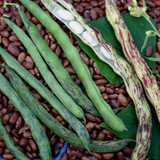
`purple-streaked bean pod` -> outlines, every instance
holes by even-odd
[[[136,158],[137,159],[144,159],[146,156],[148,152],[150,146],[151,134],[152,125],[150,109],[145,97],[143,91],[141,84],[134,70],[130,64],[124,59],[119,56],[113,46],[105,42],[98,30],[86,24],[82,17],[75,11],[72,5],[61,0],[56,0],[60,3],[65,7],[75,16],[74,21],[78,21],[84,28],[84,32],[82,34],[77,34],[69,25],[68,21],[63,21],[68,28],[73,32],[86,44],[91,47],[99,58],[103,61],[111,66],[116,73],[122,77],[126,85],[126,88],[135,105],[136,112],[139,122],[136,139],[136,145],[133,151],[132,158],[132,159]],[[44,2],[46,0],[42,0],[42,1],[49,10],[56,16],[56,12],[60,6],[56,7],[55,12],[54,10],[53,3],[55,3],[48,0],[46,5]],[[85,31],[89,31],[87,32],[92,36],[88,36],[88,40],[87,38],[82,36]],[[91,42],[95,42],[98,41],[98,44],[95,45],[91,45]],[[93,39],[90,38],[92,37]]]

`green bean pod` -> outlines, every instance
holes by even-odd
[[[80,57],[78,50],[72,45],[69,38],[63,31],[57,23],[44,11],[35,3],[29,0],[19,0],[42,24],[46,27],[55,38],[65,53],[68,59],[71,63],[73,67],[81,81],[83,85],[86,90],[87,94],[92,101],[98,111],[103,118],[106,122],[112,129],[120,132],[126,130],[127,130],[125,125],[124,124],[114,113],[110,107],[104,100],[101,95],[99,89],[93,81],[91,77],[90,72]],[[52,9],[56,8],[56,6],[52,5]],[[46,2],[44,1],[42,0],[42,2]]]
[[[59,9],[61,12],[63,8],[61,7],[53,1],[49,0],[42,0],[47,8],[48,9],[57,17],[71,30],[86,44],[92,48],[97,56],[103,61],[111,66],[115,72],[121,76],[125,82],[127,91],[132,99],[135,105],[135,106],[137,117],[139,121],[136,139],[136,145],[133,151],[133,153],[131,157],[134,159],[138,159],[140,160],[145,158],[149,150],[150,145],[151,141],[151,135],[152,125],[150,108],[144,95],[142,86],[134,70],[130,64],[124,59],[117,55],[116,51],[113,46],[105,42],[98,30],[86,24],[82,17],[77,13],[72,5],[62,0],[56,0],[60,3],[72,13],[74,17],[74,21],[78,21],[82,28],[83,26],[83,33],[78,34],[73,28],[69,25],[71,21],[69,23],[66,19],[65,22],[62,17],[61,19],[57,13]],[[92,43],[88,40],[83,37],[83,34],[85,31],[88,31],[92,38]],[[114,15],[111,11],[111,15],[113,15],[114,17]]]
[[[33,42],[52,71],[61,85],[62,85],[66,92],[74,99],[77,104],[81,106],[81,107],[84,111],[96,116],[100,117],[100,115],[95,108],[92,103],[83,93],[79,86],[75,83],[73,81],[70,77],[69,73],[67,71],[63,66],[59,60],[58,56],[54,53],[53,52],[47,44],[45,40],[42,38],[38,29],[37,26],[30,22],[26,16],[23,12],[23,10],[19,8],[19,12],[26,29],[30,36]],[[76,108],[72,108],[71,111],[77,110],[78,113],[78,109]],[[76,116],[79,118],[81,117]],[[78,114],[79,116],[81,115],[79,114]]]
[[[41,160],[52,160],[52,157],[50,144],[47,136],[41,124],[37,118],[24,102],[19,96],[15,90],[13,89],[11,85],[4,76],[0,73],[0,89],[10,100],[14,106],[14,107],[18,109],[22,116],[24,120],[30,128],[32,135],[34,139],[38,146],[41,158],[43,159]]]
[[[17,145],[10,136],[8,132],[4,126],[3,126],[1,118],[0,119],[0,137],[2,138],[10,152],[19,160],[23,159],[24,160],[29,160],[19,149],[17,146]]]
[[[88,132],[83,124],[66,109],[62,104],[47,88],[38,80],[28,71],[16,60],[7,52],[1,47],[0,48],[0,54],[4,60],[7,65],[15,71],[33,88],[51,105],[63,118],[64,119],[69,123],[78,135],[82,142],[88,151],[89,140],[90,140]]]
[[[58,136],[62,138],[64,140],[75,146],[82,148],[86,148],[85,147],[77,135],[68,129],[64,127],[54,118],[48,113],[36,98],[32,95],[27,87],[22,81],[20,77],[11,69],[6,65],[5,64],[5,68],[9,77],[11,83],[14,88],[20,96],[24,101],[25,102],[27,102],[28,106],[35,115],[51,130]],[[91,140],[89,146],[89,148],[91,151],[103,153],[108,152],[115,152],[120,150],[124,147],[125,147],[128,142],[132,140],[119,140],[103,141],[99,141]]]
[[[84,120],[86,122],[83,110],[78,106],[75,102],[66,92],[62,87],[57,81],[54,76],[49,70],[47,66],[43,60],[39,52],[33,43],[30,39],[21,28],[20,28],[12,22],[6,18],[3,17],[3,21],[7,23],[19,39],[28,51],[40,72],[42,76],[48,85],[57,97],[68,110],[76,117]],[[26,29],[33,33],[37,37],[37,41],[39,39],[40,44],[42,45],[43,43],[36,34],[37,34],[35,28],[38,30],[38,29],[35,25],[34,27],[30,21],[29,21],[21,7],[19,5],[11,3],[6,3],[6,2],[3,4],[12,5],[16,5],[18,9],[20,15],[26,27]],[[46,50],[44,49],[46,48],[42,48],[42,51]],[[26,23],[28,23],[28,26],[26,26]],[[40,37],[43,39],[41,36]]]

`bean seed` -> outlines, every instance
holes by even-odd
[[[81,160],[92,160],[88,157],[82,157]]]
[[[92,152],[92,154],[95,158],[99,160],[102,159],[102,155],[101,154],[96,152]]]
[[[9,45],[9,40],[6,38],[2,38],[2,42],[4,46],[4,47],[8,47]]]
[[[105,134],[103,133],[99,133],[97,137],[97,140],[104,141],[105,139]]]
[[[33,139],[29,139],[29,145],[34,153],[35,152],[37,151],[37,146],[34,140]]]
[[[86,127],[87,130],[90,130],[94,128],[94,124],[92,122],[88,122],[85,127]]]
[[[32,63],[28,62],[24,61],[26,62],[22,62],[22,66],[26,68],[27,69],[32,69],[34,65]]]
[[[117,152],[117,156],[118,160],[123,160],[124,155],[123,152],[119,151],[121,152]]]
[[[96,8],[92,8],[90,11],[91,15],[91,19],[94,20],[96,20],[98,17],[97,13],[95,9]]]
[[[31,154],[32,153],[32,149],[31,148],[28,144],[25,148],[26,151]]]
[[[63,153],[61,157],[61,160],[69,160],[69,154],[67,153]]]
[[[7,122],[9,119],[9,118],[8,114],[6,114],[1,117],[2,121],[3,124]]]
[[[102,93],[102,96],[104,100],[107,100],[108,98],[108,94],[104,93]]]
[[[114,154],[112,153],[103,153],[102,156],[104,160],[109,160],[113,158],[114,156]]]
[[[12,124],[16,124],[17,120],[18,120],[19,114],[16,112],[14,112],[11,116],[9,120],[10,123]]]
[[[74,150],[72,150],[71,153],[72,156],[76,156],[76,158],[81,159],[83,155],[82,153]]]
[[[3,155],[4,150],[2,149],[4,148],[0,147],[0,155]]]
[[[29,127],[27,126],[22,126],[24,127],[20,128],[18,132],[16,133],[20,135],[21,134],[24,132],[29,130]]]
[[[128,105],[128,100],[123,94],[119,94],[118,96],[118,100],[121,105],[126,106]]]
[[[31,22],[37,25],[39,22],[37,18],[33,16],[31,19]]]
[[[19,145],[23,147],[27,145],[28,141],[28,139],[23,137],[22,137],[19,142]]]
[[[18,41],[19,40],[16,35],[13,35],[9,37],[9,40],[12,42]]]
[[[0,117],[7,113],[7,109],[6,108],[2,108],[0,111]]]
[[[18,56],[20,52],[20,50],[15,46],[11,44],[8,46],[8,50],[13,56],[18,57]]]
[[[3,154],[3,158],[6,159],[14,159],[15,158],[14,155],[10,154]]]
[[[53,135],[50,140],[50,143],[52,147],[58,140],[58,137],[55,135]]]
[[[97,136],[98,133],[97,130],[93,130],[92,134],[90,138],[93,140],[95,140]]]
[[[11,132],[11,128],[9,124],[5,124],[4,126],[9,133]]]
[[[146,50],[146,56],[149,57],[153,54],[153,47],[152,46],[148,46]]]
[[[7,106],[7,100],[6,96],[3,95],[2,100],[2,104],[5,109]]]
[[[21,52],[18,57],[18,62],[21,63],[25,60],[26,53],[25,52]]]
[[[15,127],[16,129],[20,129],[21,128],[23,124],[23,119],[21,115],[20,117],[18,117]]]
[[[0,34],[1,36],[6,38],[9,37],[9,32],[4,30],[5,31],[1,31]]]
[[[86,113],[85,116],[86,120],[90,121],[91,122],[95,122],[96,120],[96,119],[93,115]]]

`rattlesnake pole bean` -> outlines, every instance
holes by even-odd
[[[3,126],[1,118],[0,119],[0,136],[3,140],[5,142],[6,146],[9,150],[18,160],[22,159],[25,160],[29,160],[19,149],[17,146],[17,145],[10,136],[8,132],[4,126]],[[2,76],[0,73],[0,77]]]
[[[77,135],[68,129],[63,126],[54,118],[48,113],[36,98],[32,95],[27,87],[22,81],[20,77],[11,69],[6,65],[4,65],[5,68],[9,77],[11,83],[14,88],[24,101],[25,102],[27,102],[28,106],[37,117],[51,130],[58,136],[62,138],[64,140],[75,146],[82,148],[85,148],[84,144],[82,143]],[[89,148],[91,151],[103,153],[108,152],[115,152],[120,150],[127,145],[128,142],[133,140],[129,140],[125,139],[127,140],[118,140],[104,141],[90,140]]]
[[[37,118],[24,102],[19,96],[15,90],[13,89],[11,85],[4,76],[0,73],[0,89],[10,100],[16,109],[18,109],[22,116],[25,122],[26,122],[30,129],[32,134],[33,138],[37,144],[39,149],[40,155],[42,159],[43,160],[52,160],[52,157],[50,144],[47,136],[41,124]],[[9,138],[8,141],[10,141]],[[13,147],[13,144],[12,145]]]
[[[78,50],[72,45],[69,38],[66,33],[64,33],[60,26],[49,16],[49,14],[44,11],[35,3],[29,0],[19,0],[42,24],[47,28],[57,41],[63,50],[68,59],[72,65],[83,85],[87,93],[87,94],[92,101],[98,111],[103,118],[106,122],[112,129],[120,132],[126,130],[127,130],[125,125],[124,124],[114,113],[110,107],[104,100],[101,95],[99,89],[95,84],[92,79],[89,70],[80,57]]]
[[[16,60],[7,52],[1,47],[0,48],[0,54],[4,60],[6,64],[20,75],[25,81],[41,95],[56,111],[68,122],[79,136],[86,148],[87,149],[89,142],[89,136],[88,132],[83,124],[66,109],[62,104],[47,88],[38,80],[28,71]],[[16,26],[13,22],[11,27]],[[6,22],[8,22],[7,20]],[[19,31],[20,33],[20,30]]]
[[[130,96],[133,100],[135,106],[137,117],[139,121],[136,139],[136,145],[134,149],[132,154],[132,158],[135,159],[141,160],[145,158],[149,150],[150,145],[151,141],[151,135],[152,125],[150,108],[144,95],[142,86],[134,70],[130,64],[124,59],[119,56],[113,46],[105,42],[101,35],[97,29],[92,27],[85,23],[84,19],[77,13],[72,5],[62,0],[56,0],[60,3],[66,8],[69,10],[66,10],[62,8],[62,7],[53,1],[49,0],[42,0],[47,9],[50,11],[59,19],[73,32],[86,44],[91,47],[99,58],[103,61],[111,66],[114,71],[122,77],[126,85],[127,92],[128,92]],[[68,21],[68,17],[72,17],[72,20],[77,21],[77,25],[79,23],[79,27],[82,32],[78,33],[77,31],[78,25],[75,29],[72,25],[70,25],[72,21]],[[65,16],[64,16],[61,11],[61,15],[60,13],[61,10],[65,11]],[[82,26],[83,27],[83,31],[82,30]]]
[[[112,26],[115,32],[115,34],[121,45],[123,50],[123,52],[126,58],[132,65],[138,77],[142,83],[144,87],[144,89],[148,98],[154,107],[157,114],[157,116],[160,122],[160,91],[157,84],[156,79],[149,67],[145,61],[142,57],[136,46],[130,33],[126,25],[125,24],[123,19],[121,15],[116,6],[115,2],[112,0],[107,0],[105,1],[106,5],[106,16],[108,20]]]

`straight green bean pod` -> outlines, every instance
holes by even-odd
[[[87,67],[81,59],[78,51],[71,43],[69,38],[63,31],[57,23],[44,11],[35,3],[29,0],[27,1],[23,0],[19,0],[37,19],[47,28],[57,41],[65,53],[65,54],[72,65],[83,85],[86,90],[87,94],[92,101],[98,111],[103,118],[109,125],[111,128],[115,130],[120,132],[126,130],[127,130],[125,125],[124,124],[114,113],[110,107],[104,100],[101,95],[98,87],[96,86],[91,77],[90,72]],[[55,1],[47,1],[45,2],[52,2],[50,3],[46,3],[46,7],[50,6],[52,7],[48,10],[52,9],[51,12],[56,8],[57,8],[55,4],[51,3]],[[45,1],[41,1],[44,3]],[[61,11],[60,14],[62,13]]]
[[[84,125],[74,116],[65,108],[62,104],[47,88],[38,80],[28,71],[16,60],[7,52],[1,47],[0,48],[0,54],[3,58],[6,64],[15,71],[31,86],[49,103],[64,119],[68,122],[78,135],[85,147],[85,148],[89,150],[88,148],[89,142],[90,141],[89,134]],[[12,23],[13,26],[17,26],[16,25]]]
[[[14,106],[14,107],[18,109],[22,116],[24,120],[30,128],[32,135],[34,139],[38,146],[41,158],[43,159],[41,160],[52,160],[52,157],[50,144],[47,136],[41,124],[37,118],[24,102],[19,96],[15,90],[13,89],[11,85],[5,77],[0,73],[0,89],[10,100]]]
[[[139,123],[137,132],[136,141],[137,141],[136,146],[133,151],[133,153],[131,157],[134,159],[144,159],[148,153],[151,141],[151,131],[152,127],[151,114],[149,106],[145,97],[143,91],[141,84],[134,70],[130,64],[124,59],[117,55],[117,54],[113,46],[105,42],[98,30],[86,24],[82,17],[77,13],[72,5],[62,0],[56,0],[60,3],[66,8],[69,10],[66,10],[57,4],[53,1],[49,0],[42,0],[42,1],[48,10],[49,10],[59,19],[73,32],[86,44],[92,48],[97,56],[103,61],[111,66],[116,73],[120,75],[123,79],[125,83],[127,88],[126,88],[135,105],[136,112]],[[79,27],[79,30],[76,29]],[[76,26],[74,25],[72,24],[76,24]],[[67,18],[70,17],[71,19]]]
[[[11,69],[6,65],[4,66],[7,72],[11,83],[14,88],[24,101],[25,102],[27,102],[28,106],[32,111],[47,127],[64,140],[75,146],[82,148],[86,148],[85,147],[77,135],[68,129],[64,127],[54,118],[48,113],[36,98],[32,95],[27,87],[22,81],[20,77]],[[115,152],[120,150],[124,147],[125,147],[128,142],[133,140],[125,139],[127,140],[121,140],[101,141],[97,141],[91,140],[89,146],[89,148],[91,151],[104,153],[107,152]]]
[[[19,149],[17,146],[17,145],[10,136],[8,132],[4,126],[3,126],[1,118],[0,119],[0,137],[2,138],[10,152],[19,160],[23,159],[24,160],[29,160]],[[0,77],[1,79],[2,75],[0,72]]]

